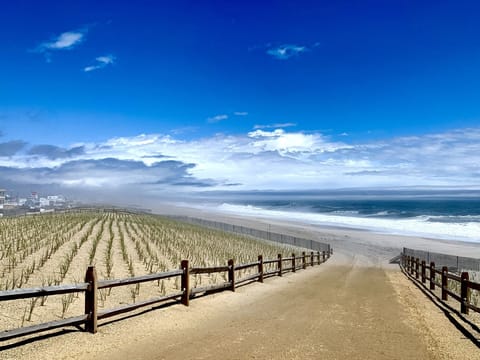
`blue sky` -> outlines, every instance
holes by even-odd
[[[321,189],[339,187],[450,186],[478,186],[480,126],[480,28],[477,17],[480,9],[478,2],[354,1],[345,2],[301,1],[174,1],[104,1],[58,2],[17,1],[3,4],[0,19],[0,177],[6,187],[52,186],[68,189],[100,189],[108,184],[120,187],[141,186],[155,194],[174,187],[186,192],[198,189]]]

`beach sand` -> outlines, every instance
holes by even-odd
[[[178,215],[196,217],[204,219],[249,227],[256,229],[312,239],[330,244],[342,259],[348,264],[354,261],[359,266],[376,266],[391,267],[389,260],[396,256],[402,251],[403,247],[467,257],[480,258],[480,243],[437,239],[412,236],[395,235],[355,229],[311,224],[294,221],[280,221],[276,219],[264,217],[241,215],[174,206],[163,207],[159,206],[154,210],[161,214]]]
[[[238,359],[256,358],[261,359],[400,359],[411,358],[434,359],[480,359],[480,349],[467,339],[452,325],[441,311],[399,271],[398,265],[389,264],[389,259],[397,255],[404,246],[414,248],[466,256],[480,257],[480,244],[388,235],[350,229],[333,228],[213,213],[192,209],[172,208],[156,210],[165,213],[199,217],[262,229],[328,242],[334,247],[334,255],[326,264],[283,276],[267,279],[264,284],[256,283],[238,288],[235,293],[228,291],[192,300],[189,307],[178,305],[150,311],[101,324],[96,335],[75,331],[41,339],[18,346],[21,340],[11,342],[11,348],[4,348],[0,355],[1,359],[66,359],[70,358],[87,359],[221,359],[225,358]]]

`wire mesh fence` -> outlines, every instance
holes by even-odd
[[[403,248],[403,254],[424,260],[429,264],[430,262],[434,262],[436,267],[439,268],[443,266],[447,266],[450,272],[460,272],[463,270],[480,271],[480,259],[458,256],[426,251],[407,248]]]
[[[217,229],[228,232],[246,235],[279,243],[287,244],[323,252],[330,252],[330,245],[311,239],[302,238],[268,231],[256,229],[243,226],[208,220],[184,216],[171,216],[170,218],[181,221]]]

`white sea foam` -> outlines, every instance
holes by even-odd
[[[238,214],[246,216],[252,216],[279,219],[292,220],[305,223],[344,227],[367,230],[389,234],[410,235],[426,237],[449,240],[458,240],[474,242],[480,242],[480,222],[476,221],[448,222],[439,222],[435,221],[435,217],[424,215],[412,218],[407,218],[399,219],[366,217],[306,212],[284,211],[266,209],[249,205],[237,205],[225,203],[215,207],[216,211]]]

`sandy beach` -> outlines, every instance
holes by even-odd
[[[274,218],[240,215],[174,206],[154,208],[154,211],[161,214],[189,216],[243,226],[311,239],[331,244],[337,254],[349,264],[353,259],[357,265],[374,266],[389,266],[389,260],[399,254],[403,247],[468,257],[480,258],[480,243],[438,239],[412,236],[394,235],[350,228],[318,225],[295,221],[280,221]]]
[[[263,229],[268,226],[271,231],[328,242],[334,247],[334,255],[326,264],[295,273],[242,287],[235,292],[225,292],[192,300],[190,307],[176,305],[162,309],[146,310],[142,313],[102,323],[96,335],[70,330],[25,343],[21,340],[11,342],[2,348],[1,359],[84,359],[177,359],[185,358],[198,359],[247,358],[270,359],[316,359],[321,357],[331,359],[400,359],[411,358],[434,359],[480,359],[480,350],[448,321],[444,314],[400,272],[397,265],[389,264],[389,259],[399,254],[402,246],[465,256],[480,257],[480,244],[380,234],[352,229],[344,229],[288,222],[204,212],[200,210],[168,207],[156,211],[163,213],[193,216]]]

